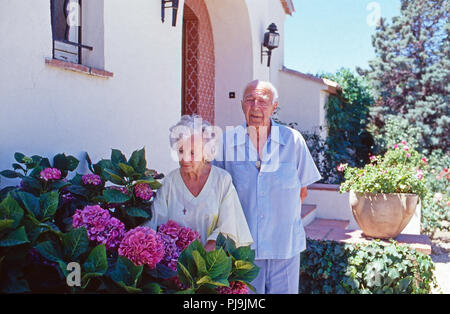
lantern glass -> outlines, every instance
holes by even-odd
[[[273,49],[278,47],[279,45],[279,34],[277,33],[269,33],[269,38],[268,47],[272,48]]]

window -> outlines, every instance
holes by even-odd
[[[81,64],[82,62],[82,54],[85,49],[92,51],[93,47],[82,44],[82,0],[51,0],[52,34],[53,32],[53,58],[56,59]]]

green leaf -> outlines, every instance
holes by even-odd
[[[12,165],[14,170],[20,170],[25,171],[25,170],[21,165],[17,163],[13,163]]]
[[[95,172],[92,166],[92,162],[90,157],[88,153],[89,152],[85,152],[85,157],[88,164],[88,168],[91,172],[95,173]]]
[[[103,275],[107,271],[108,265],[106,254],[106,249],[104,244],[103,244],[96,246],[90,253],[87,259],[83,265],[83,269],[88,273],[94,273]]]
[[[28,283],[24,278],[22,271],[16,269],[12,269],[14,270],[7,272],[5,280],[4,279],[1,283],[0,281],[0,290],[4,293],[10,294],[14,293],[22,293],[29,292],[30,290]]]
[[[19,191],[17,194],[24,205],[25,209],[27,210],[29,214],[35,217],[39,216],[40,210],[40,205],[39,198],[38,198],[32,194],[27,192]]]
[[[146,273],[154,278],[159,279],[168,279],[172,278],[177,275],[176,271],[173,270],[167,266],[160,263],[158,263],[155,269],[151,269],[148,267],[144,267],[144,269]]]
[[[200,286],[201,285],[207,284],[215,286],[229,287],[229,283],[228,280],[225,279],[213,280],[210,276],[206,275],[204,276],[198,280],[197,280],[196,284]]]
[[[123,288],[128,291],[127,287],[128,288],[136,288],[137,285],[142,274],[143,269],[144,265],[138,266],[134,265],[134,263],[127,258],[122,256],[119,256],[115,265],[114,270],[110,274],[111,279],[113,279],[117,284]]]
[[[40,195],[40,199],[41,211],[40,215],[42,219],[46,218],[51,217],[55,214],[58,208],[59,198],[59,192],[57,191],[53,191]]]
[[[205,260],[200,254],[197,250],[195,250],[191,252],[196,266],[197,268],[197,272],[198,276],[204,276],[208,274],[208,272],[206,268],[206,264]]]
[[[156,190],[160,189],[162,185],[161,183],[155,180],[156,181],[151,182],[147,182],[149,185],[151,189]]]
[[[135,173],[136,175],[135,169],[133,167],[121,162],[118,165],[120,169],[124,172],[127,177],[132,177]]]
[[[145,150],[145,148],[140,149],[142,150],[137,150],[133,152],[129,160],[129,164],[139,173],[144,173],[146,169]]]
[[[26,157],[25,155],[19,152],[16,152],[14,155],[15,160],[19,163],[24,163],[24,162],[23,158]]]
[[[39,180],[33,177],[29,176],[26,176],[22,178],[22,180],[26,185],[28,187],[33,190],[40,192],[42,188],[41,184]]]
[[[60,190],[65,187],[69,186],[72,184],[69,182],[67,182],[60,180],[59,181],[51,182],[48,186],[49,189],[52,190]]]
[[[398,284],[399,288],[400,291],[402,292],[406,292],[408,288],[411,283],[411,279],[408,277],[401,279]]]
[[[70,171],[74,171],[78,166],[79,164],[79,160],[73,156],[72,157],[71,155],[66,157],[67,165],[67,166],[66,170]]]
[[[7,197],[0,203],[0,219],[10,219],[15,221],[11,227],[16,229],[19,225],[22,218],[23,218],[24,212],[23,210],[18,203],[11,195],[11,193],[8,193]]]
[[[194,282],[193,278],[189,271],[180,261],[180,258],[177,264],[177,271],[179,279],[182,284],[186,286],[192,287],[192,286]]]
[[[154,294],[162,294],[163,292],[161,287],[158,283],[154,282],[150,282],[152,283],[147,283],[143,288],[144,292]]]
[[[126,213],[130,216],[137,217],[147,218],[150,218],[150,214],[143,209],[134,207],[133,207],[126,209]]]
[[[111,162],[117,166],[120,163],[125,163],[127,162],[126,158],[121,151],[116,149],[112,149],[111,156]]]
[[[0,232],[9,228],[13,225],[14,221],[15,220],[7,219],[2,219],[4,220],[0,220]]]
[[[79,227],[81,228],[74,229],[68,233],[63,235],[64,252],[65,256],[66,256],[72,261],[76,261],[79,256],[87,251],[89,244],[89,240],[87,232],[84,227]]]
[[[10,170],[3,170],[5,171],[1,171],[0,174],[1,175],[7,178],[12,178],[23,177],[23,175],[14,171]]]
[[[120,191],[112,189],[106,189],[103,191],[103,195],[108,203],[110,204],[113,203],[118,204],[123,203],[131,199],[130,198],[130,197]]]
[[[223,249],[219,249],[217,250],[211,251],[206,254],[206,267],[207,271],[211,278],[215,280],[221,279],[225,279],[229,277],[232,267],[232,262],[231,257],[227,256]]]
[[[61,170],[66,170],[68,162],[67,161],[65,154],[58,154],[54,156],[53,161],[53,166]]]
[[[51,241],[44,241],[46,242],[41,242],[36,245],[35,247],[42,256],[47,259],[51,261],[57,262],[61,260],[62,260],[62,254],[55,247]]]
[[[24,226],[21,226],[21,227],[13,231],[0,241],[0,247],[10,247],[19,245],[24,244],[29,242]]]
[[[114,170],[105,168],[103,170],[106,174],[108,180],[115,184],[120,185],[125,185],[126,183],[126,182],[122,177],[122,176],[115,171]]]
[[[240,260],[236,260],[234,264],[235,264],[235,268],[239,270],[250,270],[255,266],[251,263],[246,261]]]

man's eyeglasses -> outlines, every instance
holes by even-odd
[[[249,106],[257,105],[261,107],[267,107],[271,105],[271,103],[269,99],[262,99],[248,98],[243,100],[244,103]]]

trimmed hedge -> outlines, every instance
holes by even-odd
[[[435,268],[434,264],[429,256],[416,251],[405,245],[401,245],[392,240],[389,244],[382,244],[380,240],[374,240],[367,244],[349,244],[332,241],[315,240],[307,239],[307,249],[301,254],[301,269],[299,293],[312,294],[366,294],[379,293],[383,294],[414,293],[430,293],[432,288],[437,286],[433,272]]]

